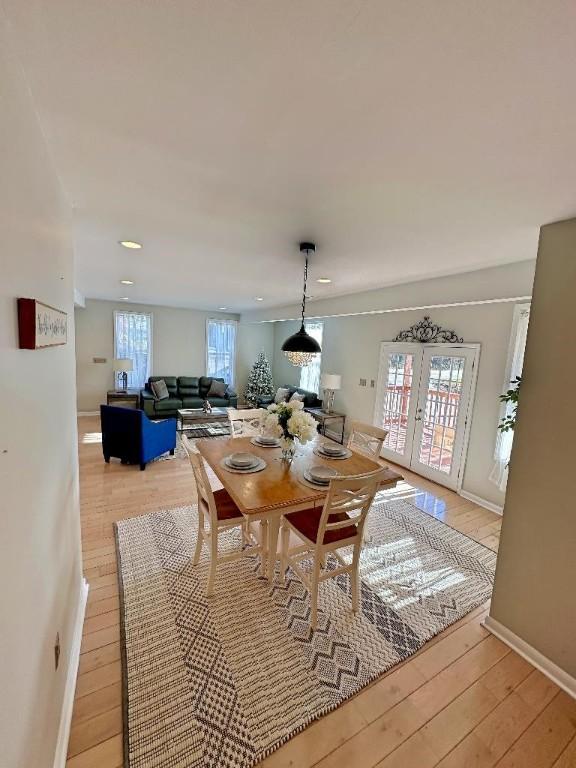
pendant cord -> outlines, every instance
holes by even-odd
[[[301,319],[302,328],[304,328],[305,311],[306,295],[307,285],[308,263],[308,255],[306,255],[305,261],[304,278],[304,282],[302,304],[302,321]]]

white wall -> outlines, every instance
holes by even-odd
[[[73,253],[69,232],[68,209],[49,158],[27,86],[15,55],[13,37],[0,9],[0,108],[2,113],[0,151],[0,227],[2,242],[0,257],[0,377],[3,386],[0,401],[0,701],[0,764],[8,768],[52,768],[81,580],[75,406],[73,284]],[[68,312],[69,341],[66,346],[37,350],[18,350],[16,297],[36,298]],[[63,651],[57,672],[54,667],[54,641],[59,631]]]
[[[153,332],[152,375],[181,376],[203,376],[206,371],[206,322],[208,318],[217,317],[238,319],[237,315],[158,306],[87,299],[85,308],[76,308],[76,342],[78,411],[96,411],[100,404],[106,402],[106,391],[114,386],[114,376],[112,366],[114,355],[113,312],[117,310],[140,311],[152,314]],[[94,357],[102,357],[108,359],[106,364],[92,362]]]
[[[504,494],[489,480],[499,415],[499,395],[502,391],[515,302],[492,303],[343,316],[329,316],[342,312],[362,312],[371,309],[384,309],[491,299],[530,295],[535,263],[530,261],[455,276],[399,286],[366,293],[310,303],[310,315],[320,315],[319,306],[325,311],[322,362],[322,371],[342,374],[342,390],[337,393],[335,405],[350,417],[372,422],[376,389],[370,387],[371,380],[377,381],[380,341],[391,341],[400,330],[407,328],[428,313],[436,323],[456,331],[466,342],[479,342],[481,346],[480,363],[463,489],[499,506],[503,506]],[[275,327],[273,370],[276,384],[298,384],[299,370],[291,365],[281,351],[282,342],[299,327],[298,321],[263,323]],[[262,311],[261,317],[290,317],[293,307]],[[245,315],[255,322],[259,313],[253,312]],[[359,378],[367,379],[368,387],[359,386]]]

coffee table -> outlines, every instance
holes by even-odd
[[[207,412],[200,408],[198,409],[178,409],[177,428],[179,432],[184,432],[190,437],[215,437],[226,436],[230,434],[229,422],[227,410],[223,408],[213,408],[211,412]]]

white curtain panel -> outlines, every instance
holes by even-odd
[[[207,324],[207,341],[206,345],[207,363],[206,367],[208,376],[224,379],[225,383],[232,387],[235,381],[236,346],[237,330],[237,320],[224,320],[208,319]]]
[[[132,312],[114,311],[114,333],[115,357],[131,359],[133,364],[133,371],[128,373],[128,388],[142,389],[151,373],[152,343],[152,319],[150,314]]]
[[[511,382],[518,376],[522,375],[524,357],[529,318],[529,305],[523,305],[518,308],[513,327],[511,345],[507,367],[507,377],[504,392],[511,387]],[[508,466],[510,459],[514,435],[514,431],[502,432],[498,431],[495,449],[495,461],[489,478],[502,492],[506,490],[508,475]],[[499,422],[506,416],[511,414],[513,408],[510,404],[502,403],[499,418]]]
[[[311,392],[319,393],[320,385],[321,361],[321,354],[317,354],[309,365],[301,368],[300,380],[299,384],[300,388],[304,389]],[[305,328],[307,333],[311,336],[322,346],[323,330],[323,323],[316,321],[305,321]]]

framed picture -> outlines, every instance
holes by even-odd
[[[67,344],[67,313],[50,306],[34,299],[18,298],[19,344],[21,349],[36,349]]]

